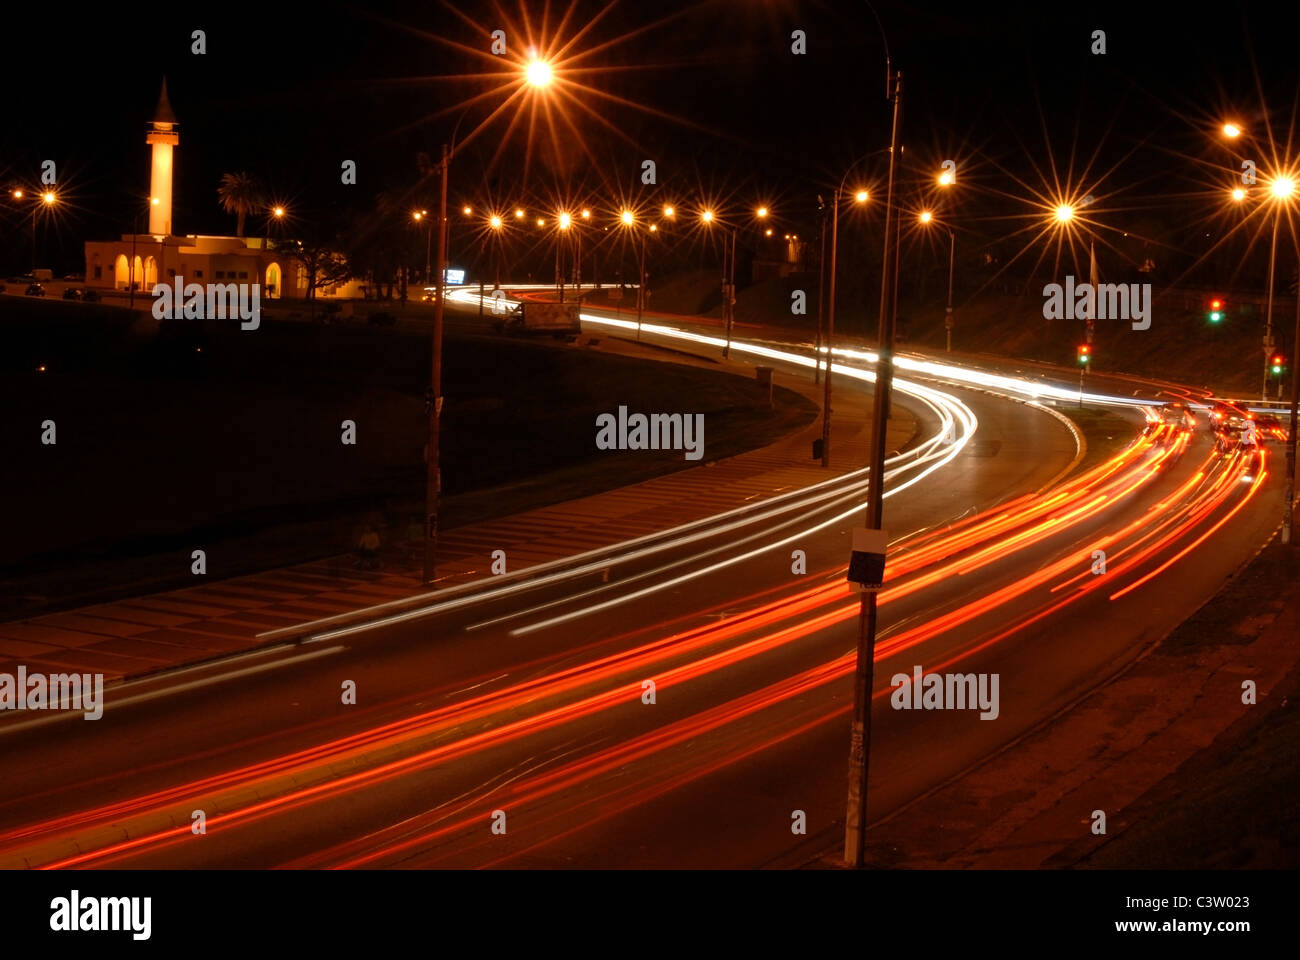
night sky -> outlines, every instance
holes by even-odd
[[[575,58],[559,75],[605,92],[616,101],[569,87],[572,97],[607,119],[614,131],[574,104],[532,133],[503,114],[487,125],[458,159],[452,201],[507,205],[563,199],[596,204],[648,198],[638,179],[642,159],[656,160],[659,183],[653,202],[704,193],[723,206],[769,202],[785,224],[805,224],[854,158],[889,142],[881,36],[866,4],[839,0],[715,0],[696,4],[575,2],[525,5],[507,3],[415,3],[259,5],[251,16],[206,11],[167,17],[123,17],[121,8],[96,4],[61,30],[47,60],[5,58],[11,120],[3,127],[5,178],[10,185],[31,184],[42,159],[56,159],[64,207],[43,244],[46,259],[65,271],[79,268],[81,241],[124,233],[149,187],[144,130],[165,73],[180,125],[174,217],[177,233],[233,233],[233,218],[219,210],[215,190],[224,171],[248,170],[302,222],[342,207],[366,209],[382,191],[401,202],[431,197],[419,184],[417,153],[437,154],[464,102],[502,82],[484,77],[508,58],[484,57],[491,29],[504,28],[513,54],[531,34],[544,50],[559,38]],[[1135,4],[921,7],[879,2],[895,65],[905,72],[903,183],[924,181],[943,159],[954,159],[969,190],[965,228],[1011,237],[1030,207],[1007,197],[1047,183],[1091,164],[1109,221],[1118,229],[1175,231],[1212,213],[1196,199],[1230,183],[1233,162],[1213,133],[1228,113],[1262,134],[1266,116],[1284,153],[1298,93],[1294,11],[1244,13],[1222,4],[1211,18],[1183,6],[1137,10]],[[503,91],[471,106],[461,132],[485,119],[507,96]],[[12,240],[28,220],[8,201],[10,270],[23,256]],[[342,159],[358,161],[358,185],[342,186],[337,176]],[[1088,52],[1094,28],[1107,31],[1107,55]],[[190,53],[193,29],[207,31],[207,54]],[[790,33],[806,31],[808,54],[792,55]],[[877,183],[884,164],[876,160],[866,178]]]

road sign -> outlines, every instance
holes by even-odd
[[[888,536],[886,531],[866,528],[854,528],[852,532],[852,549],[847,578],[855,592],[878,591],[882,585]]]

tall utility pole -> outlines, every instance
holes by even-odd
[[[644,306],[646,278],[645,266],[646,246],[646,233],[642,231],[639,258],[639,277],[637,301],[637,340],[640,341]]]
[[[722,355],[724,359],[728,358],[731,343],[735,300],[735,252],[736,228],[732,227],[728,236],[723,238],[724,260],[724,274],[723,281],[725,332],[726,340]]]
[[[902,72],[893,73],[893,113],[886,207],[885,248],[883,256],[880,313],[878,332],[878,356],[872,416],[870,477],[866,527],[882,531],[883,487],[889,405],[893,371],[893,353],[896,319],[896,301],[891,295],[890,217],[898,217],[894,207],[894,189],[901,118]],[[851,867],[860,867],[865,862],[870,735],[871,695],[874,679],[874,651],[877,628],[877,594],[873,589],[861,593],[850,749],[845,844],[845,861]],[[892,254],[896,261],[899,254],[896,239]]]
[[[428,447],[427,458],[425,544],[423,570],[423,583],[430,584],[435,580],[437,529],[440,492],[440,416],[443,398],[441,394],[442,348],[444,316],[447,236],[447,196],[450,154],[448,148],[444,143],[440,165],[440,197],[438,217],[438,233],[437,270],[431,362],[431,387],[428,399]]]
[[[1295,497],[1295,486],[1297,447],[1298,399],[1300,395],[1296,384],[1300,378],[1297,374],[1296,357],[1300,343],[1300,288],[1297,289],[1295,332],[1291,348],[1290,409],[1289,430],[1286,451],[1286,476],[1284,509],[1281,534],[1281,543],[1290,545],[1293,541],[1293,505]]]
[[[822,448],[821,465],[825,468],[829,468],[829,453],[832,412],[832,377],[837,265],[838,215],[844,181],[847,177],[847,171],[832,200],[832,253],[829,271],[825,342],[827,354],[824,380]],[[888,245],[888,234],[886,230],[886,248]]]
[[[1263,379],[1261,391],[1261,400],[1267,401],[1267,388],[1270,371],[1270,355],[1274,346],[1272,315],[1274,292],[1274,280],[1277,240],[1280,216],[1280,207],[1275,209],[1274,226],[1272,234],[1268,274],[1268,288],[1266,312],[1266,328],[1263,340],[1264,366]],[[1298,290],[1298,299],[1300,299],[1300,290]]]
[[[821,350],[826,268],[825,256],[826,250],[826,220],[824,203],[819,195],[818,199],[820,215],[820,242],[818,306],[814,356],[815,360],[814,371],[814,385],[818,384],[820,380],[821,368]]]
[[[955,252],[955,232],[949,227],[950,243],[950,256],[948,286],[948,295],[945,319],[946,339],[946,351],[950,353],[952,349],[953,311],[953,287]]]

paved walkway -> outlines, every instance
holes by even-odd
[[[14,673],[20,662],[31,672],[99,672],[108,680],[141,675],[257,647],[257,634],[421,593],[421,543],[397,543],[384,550],[382,571],[357,570],[346,556],[0,624],[0,672]],[[511,571],[652,533],[827,479],[828,473],[811,459],[811,441],[821,430],[819,417],[810,426],[766,447],[626,487],[505,518],[445,531],[439,547],[438,584],[448,586],[489,577],[491,551],[505,550]],[[860,393],[838,395],[833,424],[834,475],[866,464],[868,404]],[[633,345],[604,336],[584,350],[655,357],[753,376],[753,365],[735,362],[724,364]],[[891,448],[905,444],[916,428],[913,419],[902,410],[891,424]],[[819,401],[820,391],[806,379],[777,373],[774,382]]]

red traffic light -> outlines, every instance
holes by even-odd
[[[1210,305],[1211,310],[1218,311],[1222,309],[1222,301],[1216,298],[1211,300]]]

